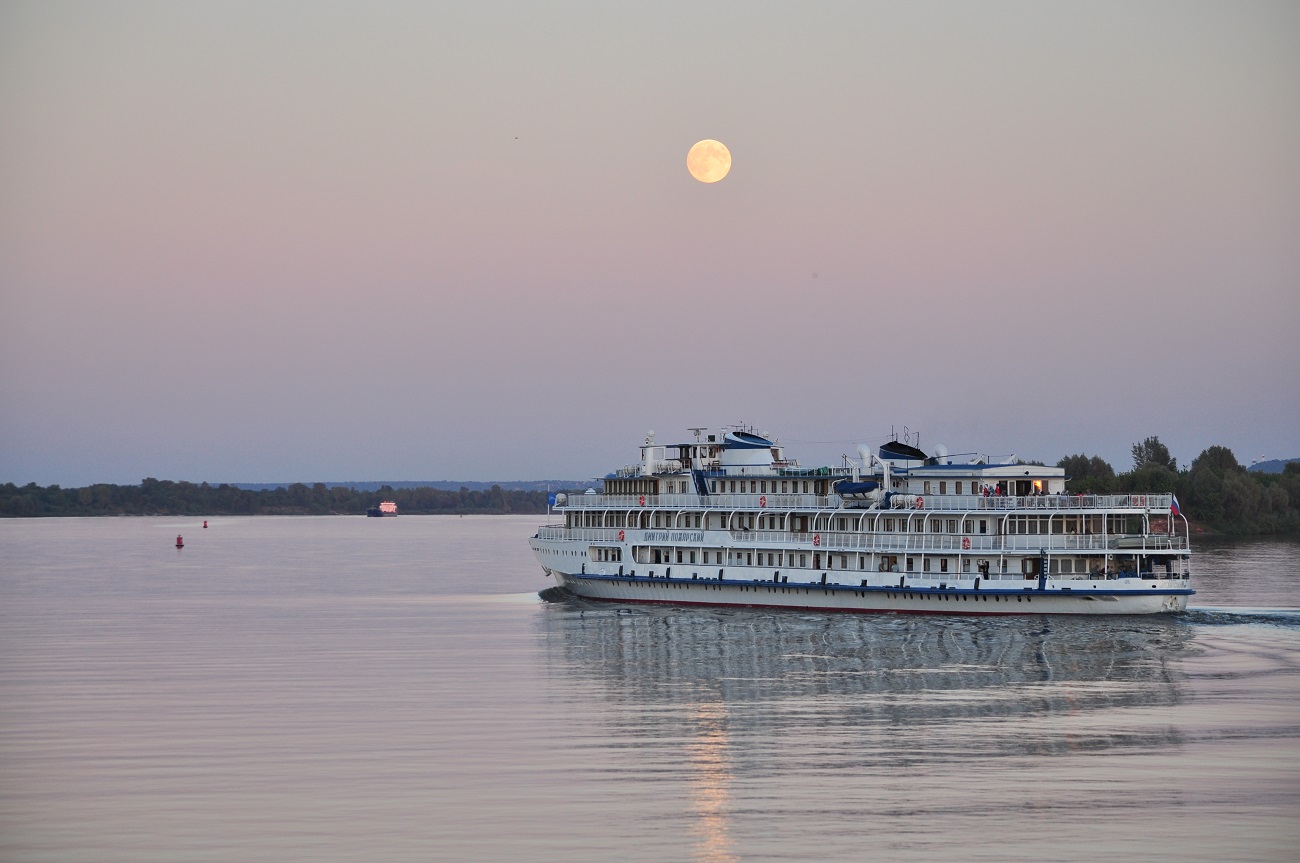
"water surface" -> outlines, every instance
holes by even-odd
[[[7,861],[348,860],[1090,860],[1109,853],[1145,860],[1294,860],[1300,826],[1300,619],[1291,590],[1300,576],[1300,546],[1276,541],[1202,543],[1193,610],[1181,616],[1095,619],[821,615],[541,602],[535,592],[549,585],[526,548],[536,517],[211,519],[73,519],[0,522],[0,858]]]

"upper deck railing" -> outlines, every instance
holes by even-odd
[[[971,495],[914,495],[910,493],[896,493],[889,509],[871,510],[853,500],[846,506],[840,495],[780,494],[720,494],[703,496],[696,494],[638,495],[571,495],[564,506],[579,509],[697,509],[762,511],[843,509],[845,513],[880,512],[1006,512],[1015,511],[1047,514],[1052,511],[1113,510],[1152,512],[1168,511],[1172,504],[1172,494],[995,496]]]
[[[928,533],[889,533],[746,531],[732,530],[728,547],[757,549],[778,548],[837,553],[845,551],[985,554],[994,555],[1009,553],[1116,551],[1129,554],[1157,551],[1186,551],[1189,541],[1184,536],[1160,534],[1136,535],[1067,534],[989,535],[966,536]],[[641,543],[645,534],[661,532],[613,528],[569,528],[562,525],[547,525],[538,529],[539,539],[615,543],[622,542],[624,537],[637,544]],[[675,544],[656,539],[650,545]]]

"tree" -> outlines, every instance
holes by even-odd
[[[1232,451],[1224,446],[1214,445],[1203,451],[1193,462],[1191,468],[1193,472],[1205,469],[1212,470],[1221,475],[1241,472],[1242,468]]]
[[[1133,445],[1132,450],[1135,471],[1151,466],[1160,466],[1165,467],[1172,471],[1177,471],[1176,459],[1171,456],[1166,446],[1155,435],[1147,438],[1139,444]]]
[[[1099,456],[1090,456],[1080,453],[1062,458],[1056,465],[1065,470],[1072,491],[1087,491],[1097,493],[1104,493],[1109,491],[1115,475],[1112,466]]]

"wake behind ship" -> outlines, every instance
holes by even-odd
[[[1065,470],[972,454],[951,457],[942,446],[929,455],[906,441],[890,440],[873,455],[865,445],[841,466],[805,468],[787,457],[778,441],[749,427],[715,432],[695,428],[695,441],[659,446],[651,432],[642,444],[640,462],[605,476],[603,490],[556,501],[564,522],[543,526],[529,542],[545,572],[572,593],[595,600],[839,611],[974,614],[1144,614],[1184,611],[1192,591],[1188,525],[1172,495],[1067,495]]]

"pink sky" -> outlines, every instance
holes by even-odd
[[[9,3],[0,8],[0,483],[138,482],[143,476],[210,481],[584,478],[629,461],[646,428],[676,440],[688,426],[751,422],[788,441],[795,457],[830,459],[907,424],[931,444],[1048,460],[1083,451],[1127,469],[1129,445],[1153,433],[1185,464],[1212,443],[1232,446],[1240,460],[1300,455],[1300,7],[1292,3],[794,4],[463,4],[121,4]],[[729,146],[735,163],[725,181],[700,185],[684,169],[689,145],[709,136]]]

